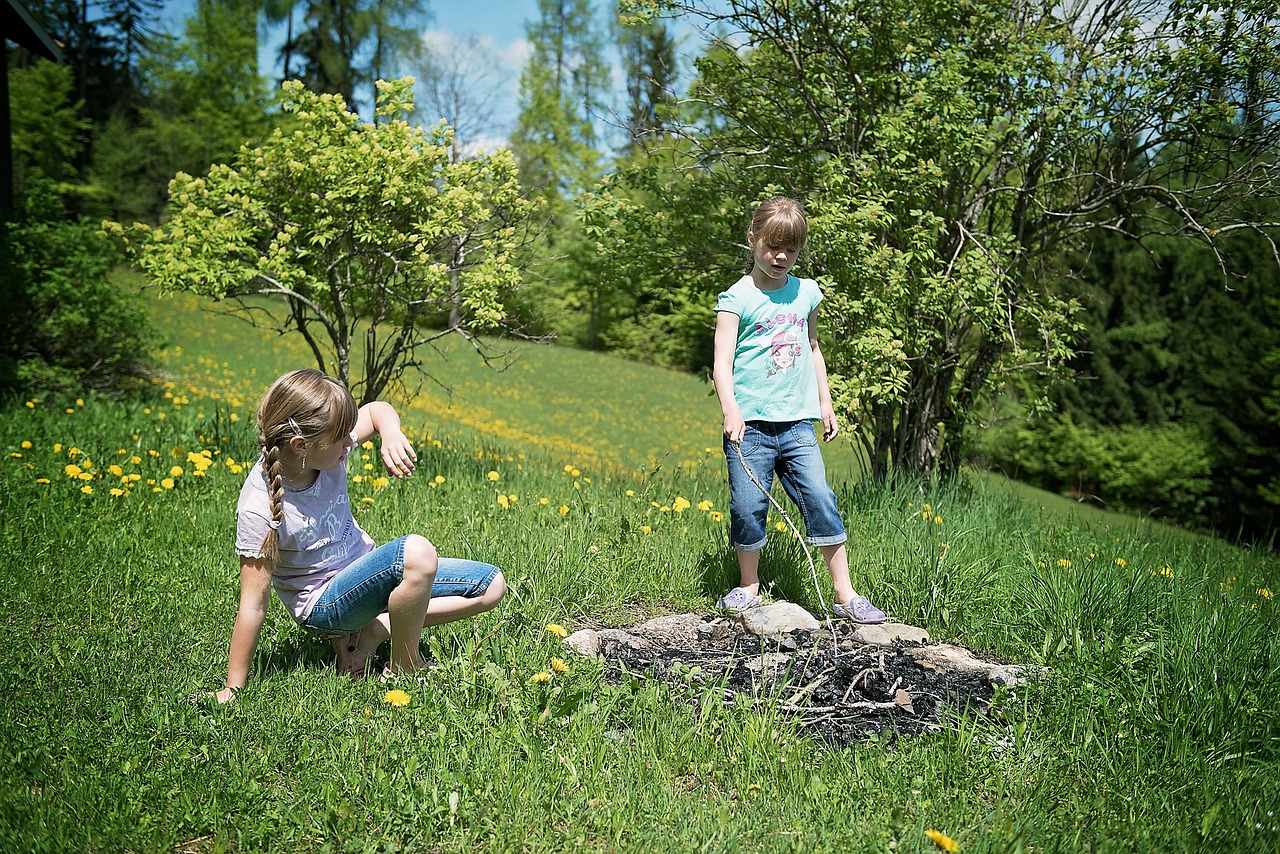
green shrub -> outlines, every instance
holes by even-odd
[[[4,237],[3,297],[8,310],[3,325],[0,356],[0,391],[29,393],[70,393],[84,388],[115,389],[127,378],[147,375],[150,352],[160,343],[142,303],[118,281],[116,270],[122,259],[113,244],[86,220],[65,220],[63,208],[48,179],[36,179],[18,203],[15,220],[6,227]]]
[[[1211,467],[1208,443],[1194,426],[1181,424],[1090,427],[1078,425],[1065,414],[1049,422],[990,431],[977,442],[980,453],[1009,474],[1031,484],[1083,500],[1101,503],[1113,509],[1147,512],[1182,522],[1203,523],[1210,500]]]

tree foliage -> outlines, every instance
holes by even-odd
[[[162,227],[107,225],[123,238],[139,267],[164,290],[187,290],[219,299],[260,327],[302,334],[321,369],[329,371],[367,402],[416,363],[415,350],[456,329],[467,333],[508,328],[503,299],[521,278],[514,261],[519,228],[532,211],[521,195],[513,158],[508,151],[457,163],[450,162],[450,130],[444,124],[428,129],[412,126],[403,116],[412,109],[410,78],[379,85],[378,124],[362,122],[337,95],[312,93],[295,81],[283,86],[283,107],[293,120],[288,129],[277,129],[260,146],[242,148],[231,164],[215,164],[203,178],[179,173],[171,183],[166,222]],[[455,289],[462,309],[457,324],[447,323]],[[352,369],[362,370],[362,377],[352,384]]]
[[[1058,258],[1092,228],[1134,233],[1156,228],[1201,241],[1237,228],[1275,229],[1274,221],[1240,220],[1234,203],[1272,188],[1280,83],[1274,8],[1253,0],[1192,6],[1135,0],[1071,3],[957,0],[896,0],[875,4],[822,0],[761,4],[733,1],[722,3],[651,2],[640,4],[704,18],[724,35],[700,60],[694,98],[713,119],[688,137],[700,152],[693,165],[739,198],[743,221],[756,200],[779,190],[807,201],[814,250],[809,265],[827,292],[823,323],[833,341],[824,349],[838,404],[881,477],[894,468],[926,473],[951,467],[962,459],[963,440],[985,398],[1012,384],[1027,390],[1031,407],[1047,405],[1046,389],[1064,377],[1076,335],[1078,306]],[[1124,220],[1117,201],[1148,198],[1169,216]],[[639,227],[626,216],[619,235]]]
[[[52,182],[41,175],[32,179],[21,194],[14,220],[3,225],[0,277],[5,308],[0,329],[0,389],[39,393],[73,393],[82,388],[117,389],[126,378],[147,375],[152,348],[160,343],[151,328],[145,305],[114,276],[120,259],[115,247],[87,220],[69,220]]]

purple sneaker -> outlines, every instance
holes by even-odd
[[[762,600],[760,596],[749,594],[744,588],[736,587],[716,602],[718,607],[727,611],[740,612],[759,606]]]
[[[837,603],[833,605],[832,610],[835,615],[860,624],[878,624],[886,621],[886,614],[871,604],[867,598],[856,593],[848,603],[843,604]]]

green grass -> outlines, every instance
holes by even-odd
[[[457,351],[439,365],[456,392],[399,402],[422,455],[415,478],[377,487],[373,468],[351,487],[363,525],[379,540],[416,530],[445,552],[503,566],[512,591],[496,612],[424,635],[441,667],[403,709],[384,703],[381,685],[340,681],[327,668],[327,646],[308,637],[274,604],[249,687],[232,709],[199,708],[183,698],[221,685],[238,592],[232,514],[244,462],[253,458],[252,404],[277,372],[308,362],[300,349],[173,301],[156,312],[180,346],[166,354],[171,379],[146,396],[10,402],[0,413],[0,614],[6,637],[0,656],[0,850],[119,850],[936,851],[923,830],[942,829],[967,851],[1142,850],[1269,850],[1280,844],[1280,671],[1277,556],[1110,515],[1050,508],[990,478],[878,488],[839,477],[857,586],[898,618],[987,653],[1052,668],[1045,680],[999,697],[995,713],[982,720],[958,715],[939,733],[834,748],[811,740],[768,706],[722,703],[715,686],[674,688],[639,679],[609,680],[597,663],[569,657],[569,671],[542,685],[529,679],[563,651],[545,625],[627,624],[651,613],[707,608],[732,581],[716,406],[699,380],[561,348],[521,350],[522,373],[489,376]],[[800,548],[779,534],[763,556],[773,594],[819,607]],[[211,461],[202,476],[189,454]]]

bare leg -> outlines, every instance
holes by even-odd
[[[851,584],[846,545],[842,543],[838,545],[819,547],[829,570],[835,591],[836,601],[842,604],[848,603],[854,597],[854,590]]]
[[[760,551],[736,551],[740,572],[740,587],[753,596],[757,595],[759,590],[759,572]]]
[[[424,666],[419,649],[422,631],[431,596],[431,590],[438,563],[436,548],[422,536],[410,535],[406,541],[404,555],[404,575],[399,585],[391,592],[388,603],[391,643],[390,670],[400,674],[411,674]]]

